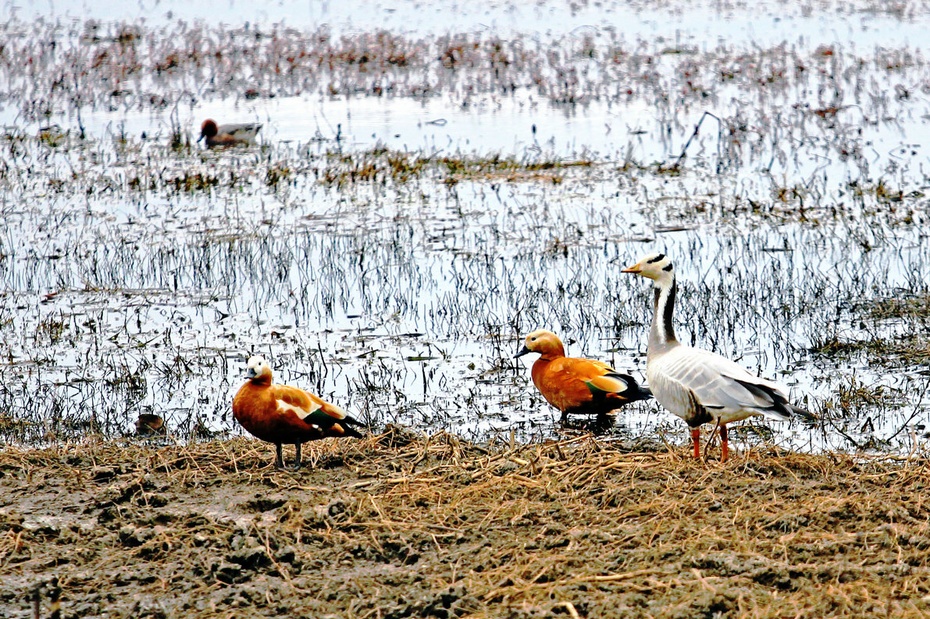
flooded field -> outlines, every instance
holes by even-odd
[[[216,617],[248,610],[259,616],[378,617],[603,617],[725,617],[924,616],[930,599],[925,476],[930,409],[930,180],[930,72],[924,3],[833,2],[759,3],[477,2],[279,2],[258,7],[234,1],[0,5],[0,570],[2,616],[34,617],[60,589],[65,617]],[[817,423],[755,420],[733,426],[729,463],[686,459],[688,427],[653,401],[631,405],[609,420],[561,419],[530,382],[530,358],[514,359],[528,331],[549,328],[566,341],[568,354],[602,359],[642,381],[653,292],[621,269],[655,249],[671,255],[680,284],[675,327],[681,342],[711,349],[789,387],[792,400],[816,413]],[[270,359],[278,381],[311,389],[371,426],[370,439],[307,444],[308,468],[293,474],[271,469],[273,447],[244,438],[229,409],[252,353]],[[263,124],[255,146],[207,150],[196,140],[204,119]],[[162,416],[167,433],[154,439],[135,436],[139,415]]]
[[[524,334],[541,326],[559,333],[572,354],[601,358],[642,377],[651,292],[619,271],[645,251],[660,247],[675,258],[682,288],[677,317],[681,340],[710,348],[791,386],[792,396],[822,418],[818,426],[748,423],[737,434],[744,447],[767,441],[809,453],[827,450],[910,452],[922,440],[928,405],[926,143],[930,70],[913,35],[922,7],[893,11],[816,5],[792,8],[782,17],[763,6],[757,18],[732,7],[721,22],[665,32],[657,15],[684,16],[680,8],[617,7],[570,31],[467,27],[459,31],[429,21],[391,30],[354,23],[337,10],[294,24],[270,18],[219,23],[184,19],[162,9],[145,18],[77,17],[66,9],[44,16],[17,9],[3,29],[0,268],[2,278],[0,428],[4,441],[26,445],[129,434],[139,413],[159,414],[178,441],[240,433],[228,412],[249,354],[268,355],[280,380],[315,390],[378,428],[393,422],[428,432],[447,430],[480,442],[500,433],[534,441],[585,428],[564,427],[531,385],[527,364],[512,359]],[[651,402],[628,408],[607,431],[616,440],[686,440],[685,426]],[[201,119],[263,122],[259,147],[205,152],[195,141]],[[595,18],[594,6],[509,5],[557,24]],[[878,39],[889,24],[903,33],[898,44]],[[502,19],[510,13],[495,4],[485,8]],[[477,13],[461,7],[466,27]],[[634,29],[614,24],[633,15]]]

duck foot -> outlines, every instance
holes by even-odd
[[[301,444],[295,444],[295,462],[293,466],[289,467],[285,465],[283,455],[283,444],[276,444],[276,455],[275,468],[279,470],[292,471],[290,472],[298,471],[301,467],[302,463],[301,450]]]

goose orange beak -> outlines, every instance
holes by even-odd
[[[640,263],[637,263],[633,265],[625,268],[620,271],[623,273],[638,274],[642,272],[642,267]]]

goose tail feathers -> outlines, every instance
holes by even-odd
[[[738,379],[733,379],[738,383],[745,388],[756,397],[761,397],[769,400],[773,403],[765,409],[765,412],[772,414],[786,421],[794,416],[799,416],[809,420],[814,420],[817,418],[806,409],[791,404],[780,390],[770,385],[747,381]]]
[[[793,415],[799,416],[809,421],[817,421],[817,416],[812,413],[805,408],[799,407],[789,403],[787,403],[787,407]]]

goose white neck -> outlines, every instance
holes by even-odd
[[[678,344],[673,327],[673,315],[677,286],[674,274],[670,273],[665,277],[654,280],[654,313],[649,336],[648,347],[648,355],[652,356]]]

